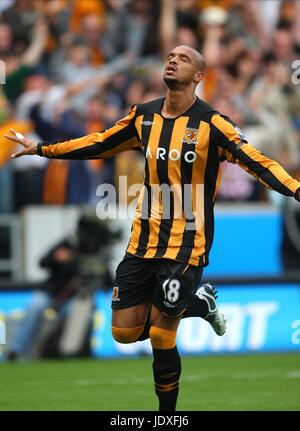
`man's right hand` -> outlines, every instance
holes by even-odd
[[[10,140],[17,143],[21,144],[24,148],[16,153],[12,154],[11,158],[17,158],[21,156],[28,155],[33,155],[37,154],[37,143],[29,139],[24,137],[22,134],[18,132],[13,129],[9,129],[12,134],[12,135],[5,134],[5,137]]]

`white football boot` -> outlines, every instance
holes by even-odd
[[[210,284],[208,283],[203,285],[197,290],[196,294],[199,299],[205,300],[208,306],[208,310],[209,310],[208,314],[204,319],[209,322],[216,334],[220,336],[224,335],[226,331],[226,320],[223,314],[220,313],[218,309],[216,300],[217,298],[217,290]]]

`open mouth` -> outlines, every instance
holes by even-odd
[[[170,72],[177,71],[177,68],[175,66],[169,65],[168,67],[167,65],[166,72]]]

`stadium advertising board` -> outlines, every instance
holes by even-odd
[[[178,332],[177,343],[180,351],[185,354],[239,353],[277,351],[300,351],[300,286],[296,284],[285,284],[272,285],[222,286],[219,290],[219,305],[222,312],[226,315],[228,323],[228,331],[222,338],[215,335],[207,322],[198,318],[189,318],[182,321]],[[111,312],[110,308],[111,292],[97,292],[96,297],[96,305],[92,337],[92,352],[95,357],[111,357],[141,355],[145,355],[151,352],[149,340],[128,345],[120,344],[114,341],[111,336]],[[8,318],[11,322],[12,316],[19,317],[29,302],[31,292],[0,292],[0,312],[3,321]]]
[[[200,318],[191,318],[185,319],[181,322],[177,338],[177,344],[180,350],[184,354],[233,353],[275,351],[300,351],[300,285],[285,284],[274,287],[260,285],[248,286],[222,287],[219,291],[219,299],[220,309],[227,316],[228,329],[226,334],[222,337],[216,336],[208,323]],[[97,294],[97,316],[93,336],[94,352],[96,356],[111,356],[141,354],[149,354],[151,350],[149,341],[141,342],[130,345],[123,345],[112,341],[110,334],[110,324],[109,295]]]

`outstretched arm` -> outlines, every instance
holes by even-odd
[[[289,175],[280,164],[275,161],[268,158],[259,151],[249,144],[240,129],[236,127],[234,123],[229,118],[216,114],[211,118],[211,138],[219,147],[221,160],[227,160],[232,163],[236,163],[266,186],[284,195],[294,197],[300,202],[300,183]]]
[[[4,135],[9,139],[22,145],[23,149],[12,155],[13,159],[24,155],[32,155],[37,154],[48,158],[65,159],[90,159],[107,158],[113,156],[118,153],[133,149],[141,149],[134,122],[136,106],[132,108],[127,116],[120,120],[112,127],[100,133],[96,132],[76,139],[50,144],[37,143],[26,138],[11,128],[12,135]]]

